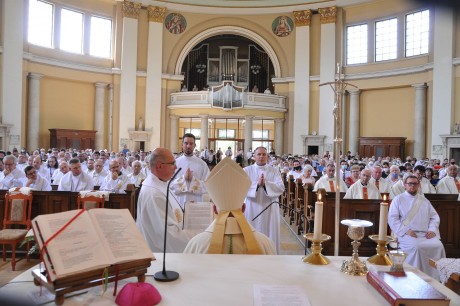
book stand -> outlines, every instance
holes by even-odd
[[[55,295],[55,305],[62,305],[64,302],[64,295],[67,293],[73,292],[92,287],[99,286],[106,280],[103,276],[104,268],[101,268],[57,279],[53,282],[45,275],[41,273],[40,269],[35,269],[31,272],[34,278],[34,284],[38,286],[42,285]],[[151,263],[151,259],[143,259],[110,266],[108,272],[107,282],[112,282],[128,278],[137,276],[138,282],[145,282],[145,274]]]

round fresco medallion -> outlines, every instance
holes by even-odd
[[[294,27],[294,24],[291,18],[287,16],[280,16],[276,18],[275,18],[273,22],[272,23],[272,30],[274,34],[280,37],[284,37],[289,35],[292,31]]]
[[[175,34],[180,34],[184,32],[186,28],[187,24],[185,17],[183,15],[176,13],[170,13],[165,19],[165,25],[166,29],[168,29],[170,33]]]

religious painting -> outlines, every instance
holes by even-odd
[[[168,31],[173,34],[180,34],[184,32],[186,28],[187,24],[185,17],[183,15],[176,13],[170,13],[165,19],[165,26]]]
[[[294,27],[294,24],[291,18],[287,16],[277,16],[272,23],[272,30],[274,34],[280,37],[285,37],[289,35],[292,31]]]

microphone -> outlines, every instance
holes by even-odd
[[[182,169],[183,168],[179,168],[174,174],[169,181],[167,186],[166,195],[166,202],[165,221],[164,219],[165,224],[164,231],[164,246],[163,263],[163,267],[162,271],[160,271],[154,274],[154,279],[161,282],[168,282],[177,280],[179,277],[179,273],[178,273],[174,271],[166,271],[165,263],[167,238],[167,223],[169,203],[169,191],[170,185],[171,183]]]

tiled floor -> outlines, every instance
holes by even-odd
[[[281,219],[280,226],[281,248],[280,255],[304,255],[305,251],[303,246],[299,239],[290,229],[286,223],[283,219]],[[9,258],[5,263],[0,258],[0,287],[7,283],[12,279],[30,268],[38,263],[38,260],[32,258],[29,263],[24,259],[19,261],[16,266],[16,271],[12,271],[11,266],[11,262]]]

